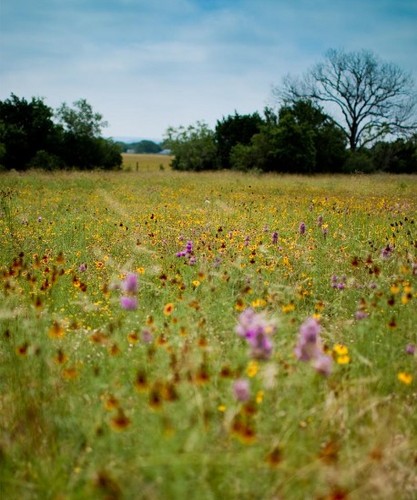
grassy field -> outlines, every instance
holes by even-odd
[[[0,497],[7,499],[344,499],[414,499],[417,489],[417,307],[417,176],[322,176],[313,178],[224,172],[195,174],[170,171],[168,157],[126,154],[124,172],[9,173],[0,175]]]

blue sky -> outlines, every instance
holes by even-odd
[[[21,98],[43,97],[47,105],[56,108],[63,102],[69,103],[85,97],[109,124],[103,135],[161,139],[168,126],[190,125],[200,119],[213,127],[218,119],[233,113],[252,113],[272,104],[271,90],[274,85],[279,85],[286,74],[301,74],[321,59],[328,48],[341,48],[348,50],[370,49],[382,59],[397,64],[417,78],[417,0],[130,0],[0,0],[0,100],[9,97],[12,92]]]

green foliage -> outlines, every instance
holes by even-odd
[[[186,127],[172,128],[168,128],[164,141],[165,146],[170,149],[174,157],[172,164],[173,170],[181,170],[198,171],[216,169],[218,168],[217,155],[217,151],[213,131],[209,129],[208,125],[203,122],[198,122],[194,125]]]
[[[47,151],[43,150],[38,150],[35,154],[31,159],[27,166],[30,168],[36,168],[43,169],[49,171],[56,170],[60,169],[64,167],[64,163],[62,159],[58,156]]]
[[[154,154],[159,153],[162,149],[160,145],[152,141],[148,140],[143,140],[139,142],[131,144],[128,145],[129,149],[133,149],[135,153],[140,154]]]
[[[365,148],[353,151],[349,151],[348,157],[345,164],[344,169],[346,173],[370,173],[375,170],[372,155],[370,151]]]
[[[265,110],[265,121],[259,133],[254,135],[250,145],[243,147],[239,146],[232,150],[231,163],[234,168],[241,170],[259,169],[263,171],[272,171],[311,174],[321,172],[336,172],[341,171],[346,156],[345,147],[345,140],[342,133],[320,109],[316,107],[309,101],[299,100],[291,106],[285,106],[280,109],[278,117],[274,117],[271,110]]]
[[[37,151],[50,149],[56,137],[56,129],[52,120],[53,116],[52,110],[44,104],[43,100],[39,98],[32,98],[30,102],[13,94],[10,98],[0,102],[0,142],[3,146],[2,164],[8,169],[12,169],[21,170],[25,169],[30,161],[35,155]]]
[[[53,170],[68,167],[72,168],[89,169],[97,167],[108,169],[121,167],[122,159],[119,147],[112,142],[100,137],[101,128],[105,125],[100,114],[93,112],[91,105],[84,99],[75,102],[73,110],[64,104],[58,109],[55,115],[62,125],[53,123],[54,112],[40,99],[34,98],[29,102],[12,94],[10,98],[0,102],[0,163],[8,170],[12,169],[23,170],[33,167]]]
[[[92,106],[84,99],[79,99],[73,103],[73,108],[70,108],[65,102],[56,110],[55,115],[59,123],[62,124],[66,132],[76,136],[84,136],[92,138],[100,136],[102,128],[107,126],[107,122],[103,121],[103,118],[101,114],[93,111]]]
[[[407,173],[409,174],[417,172],[417,134],[407,140],[403,139],[398,139],[393,142],[378,142],[372,149],[373,164],[374,169],[387,172],[398,173]]]
[[[230,168],[230,154],[234,146],[239,145],[248,145],[254,135],[260,131],[263,120],[257,112],[252,114],[240,115],[237,112],[217,122],[215,129],[215,139],[217,150],[218,162],[222,168]]]

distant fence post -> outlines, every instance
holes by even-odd
[[[138,172],[139,164],[139,162],[136,162],[136,172]]]

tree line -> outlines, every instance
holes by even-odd
[[[44,103],[43,99],[33,97],[30,101],[12,94],[9,98],[0,102],[0,164],[3,169],[9,170],[14,169],[19,171],[31,168],[41,168],[47,170],[66,168],[74,168],[85,170],[96,168],[111,169],[120,168],[122,161],[120,147],[112,141],[101,137],[102,128],[107,125],[100,113],[94,112],[91,105],[83,98],[73,103],[72,107],[64,103],[55,111]]]
[[[234,169],[244,171],[276,172],[305,174],[383,171],[397,173],[417,173],[417,96],[413,79],[396,65],[381,61],[370,51],[347,52],[330,49],[322,60],[300,77],[286,76],[280,86],[273,88],[272,95],[278,106],[266,108],[263,113],[241,114],[236,112],[217,121],[214,131],[201,121],[187,127],[168,128],[161,146],[146,140],[129,146],[101,137],[102,128],[107,125],[101,114],[95,112],[85,99],[77,100],[71,107],[64,103],[55,112],[38,97],[28,101],[13,94],[10,98],[0,102],[0,166],[6,169],[22,170],[33,167],[48,169],[67,168],[91,169],[99,167],[105,169],[120,168],[122,161],[121,152],[131,148],[136,152],[159,152],[162,148],[170,150],[173,156],[172,167],[177,170]]]
[[[242,170],[269,171],[311,174],[322,172],[338,173],[359,171],[364,172],[382,171],[397,173],[417,173],[417,143],[416,94],[413,78],[396,65],[381,61],[370,51],[348,52],[331,49],[326,53],[324,61],[317,64],[301,77],[286,76],[282,85],[273,88],[273,95],[278,105],[278,112],[266,107],[262,116],[258,113],[240,115],[236,112],[218,121],[213,131],[202,121],[188,127],[170,128],[166,131],[165,144],[172,152],[174,156],[172,167],[178,170],[198,170],[228,168]]]

